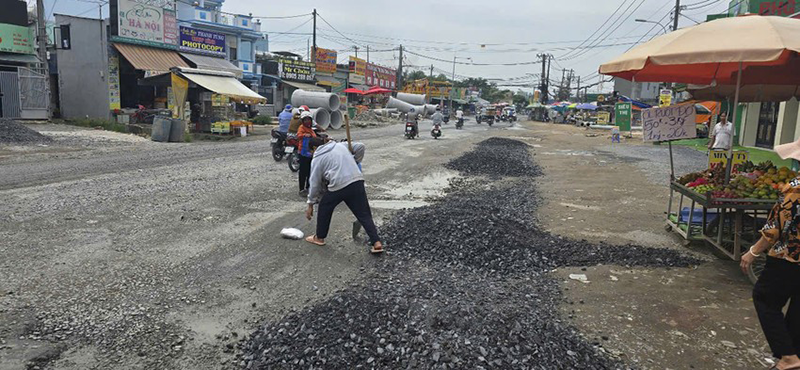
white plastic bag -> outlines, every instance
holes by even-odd
[[[294,228],[283,228],[280,233],[283,238],[297,240],[303,239],[304,235],[304,234],[301,230]]]

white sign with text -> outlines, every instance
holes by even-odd
[[[696,114],[694,104],[686,104],[642,110],[642,117],[643,139],[645,142],[668,141],[691,138],[696,138]]]

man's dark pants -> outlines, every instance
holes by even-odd
[[[317,212],[317,227],[316,236],[322,239],[326,238],[328,234],[331,220],[335,207],[342,202],[346,202],[345,203],[363,227],[368,235],[372,245],[380,240],[378,234],[377,229],[374,223],[371,211],[366,194],[364,185],[364,181],[357,181],[337,191],[326,193],[320,201]]]

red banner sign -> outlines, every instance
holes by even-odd
[[[366,63],[366,84],[370,86],[377,86],[388,89],[396,89],[396,70],[370,63]]]

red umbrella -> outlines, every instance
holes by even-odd
[[[358,89],[354,88],[349,88],[342,91],[345,93],[352,93],[361,95],[365,94],[363,93],[365,92]]]
[[[364,93],[364,95],[390,93],[393,91],[388,89],[387,89],[376,86],[374,86]]]

